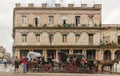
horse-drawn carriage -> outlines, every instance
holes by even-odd
[[[38,73],[40,71],[44,72],[48,72],[51,71],[51,65],[47,62],[45,62],[44,57],[39,53],[33,52],[29,52],[27,56],[28,60],[28,69],[31,71],[35,72],[37,69]]]
[[[61,65],[61,70],[64,72],[92,72],[93,73],[97,71],[98,67],[97,61],[91,59],[87,59],[84,54],[83,56],[81,53],[72,54],[68,54],[64,52],[59,52],[58,56],[59,54],[59,60],[62,64]]]
[[[29,58],[28,63],[29,70],[30,69],[33,71],[37,71],[35,70],[39,71],[40,70],[44,72],[50,72],[50,71],[54,69],[52,68],[58,67],[59,69],[59,71],[66,72],[94,72],[98,69],[97,68],[96,64],[94,60],[90,60],[86,59],[86,57],[80,53],[74,54],[69,54],[65,52],[58,52],[58,60],[57,62],[53,60],[50,58],[49,57],[47,62],[46,62],[43,57],[39,52],[39,54],[34,52],[29,52],[27,56]]]

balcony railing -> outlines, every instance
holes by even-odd
[[[63,24],[63,27],[71,27],[73,25],[69,24]]]

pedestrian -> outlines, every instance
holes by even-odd
[[[7,59],[3,59],[4,69],[8,68],[7,67]]]
[[[22,59],[22,63],[23,73],[26,73],[27,71],[27,63],[25,55],[24,57],[23,55],[21,61]]]
[[[20,63],[17,56],[16,55],[14,63],[15,69],[15,73],[18,73],[19,71],[19,63]]]

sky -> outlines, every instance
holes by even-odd
[[[19,3],[24,4],[24,5],[29,3],[33,3],[37,5],[43,3],[48,3],[49,6],[53,6],[56,3],[58,3],[63,4],[61,5],[65,7],[68,3],[74,3],[76,7],[77,6],[80,6],[81,3],[85,3],[89,5],[90,6],[91,6],[95,3],[98,4],[102,4],[102,23],[105,24],[120,24],[120,4],[119,6],[120,0],[1,0],[0,3],[0,46],[3,46],[6,50],[7,52],[12,53],[13,37],[12,39],[13,21],[13,8],[15,7],[15,3]]]

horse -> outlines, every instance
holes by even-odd
[[[118,60],[100,60],[99,63],[101,66],[101,72],[103,73],[105,65],[106,66],[110,67],[110,71],[108,72],[112,73],[112,68],[115,63],[119,64]]]

